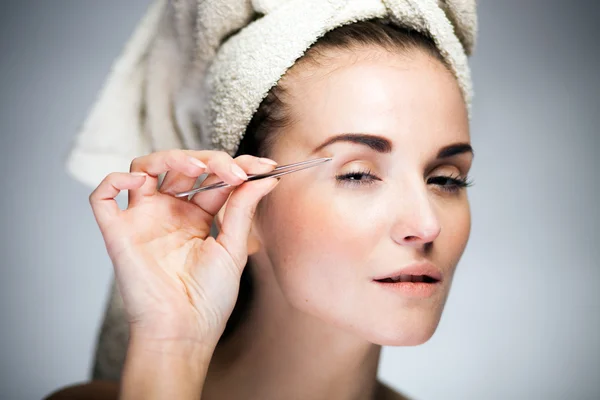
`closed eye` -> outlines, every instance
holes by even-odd
[[[457,176],[436,176],[428,179],[426,184],[432,184],[438,186],[442,190],[448,192],[454,193],[459,191],[467,187],[472,186],[472,182],[468,178]]]
[[[349,172],[347,173],[336,175],[336,180],[339,185],[354,187],[369,186],[382,180],[376,176],[368,169],[363,169]],[[427,180],[427,184],[435,185],[445,192],[455,193],[467,187],[472,186],[472,182],[468,178],[464,178],[459,176],[447,176],[442,175],[431,177]]]
[[[372,171],[368,169],[363,170],[358,170],[339,175],[336,175],[336,180],[339,185],[349,186],[354,187],[360,186],[371,185],[381,180],[370,172]]]

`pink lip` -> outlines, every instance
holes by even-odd
[[[400,275],[425,275],[436,280],[436,281],[440,282],[443,278],[441,271],[432,264],[433,263],[425,262],[410,265],[401,269],[397,271],[373,278],[374,281],[381,280],[388,278],[396,277]]]
[[[438,281],[434,283],[414,282],[401,282],[387,283],[376,281],[373,282],[385,289],[393,291],[402,295],[407,298],[413,298],[417,299],[430,297],[437,293],[442,288],[442,284]]]
[[[410,265],[395,272],[374,278],[372,281],[381,287],[401,294],[407,298],[421,299],[431,297],[443,287],[441,282],[443,277],[441,271],[432,264],[428,262],[423,262]],[[432,282],[406,282],[402,281],[392,282],[382,282],[382,280],[399,276],[400,275],[427,276],[435,280]]]

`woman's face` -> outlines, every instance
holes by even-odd
[[[269,156],[282,164],[320,157],[333,157],[333,161],[284,177],[274,191],[261,203],[254,225],[262,243],[261,252],[269,261],[282,293],[293,307],[357,334],[369,341],[383,345],[416,345],[428,340],[437,327],[458,261],[465,248],[470,230],[470,213],[466,190],[460,184],[467,176],[472,160],[466,107],[455,77],[437,60],[419,50],[411,50],[404,54],[394,54],[378,49],[361,49],[354,53],[329,51],[327,67],[305,67],[298,63],[283,79],[288,95],[286,102],[295,123],[278,134]],[[403,274],[401,283],[386,283],[376,280]],[[403,281],[425,279],[429,277],[440,278],[437,283]]]

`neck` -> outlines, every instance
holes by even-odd
[[[205,383],[202,398],[208,400],[225,398],[234,400],[253,398],[266,399],[298,398],[316,400],[333,398],[343,400],[373,400],[378,390],[377,379],[377,369],[381,347],[365,341],[292,307],[282,295],[273,276],[255,278],[253,273],[254,283],[254,297],[247,317],[225,342],[220,344],[214,353]]]

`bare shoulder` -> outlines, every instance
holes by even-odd
[[[98,380],[85,383],[77,384],[58,389],[58,390],[48,395],[44,400],[114,400],[118,399],[119,386],[118,382],[110,381],[102,381]]]
[[[397,392],[383,383],[378,381],[378,389],[377,393],[376,400],[412,400],[407,397]]]

